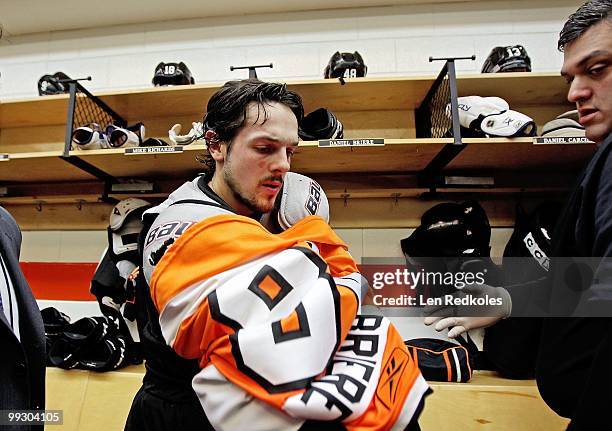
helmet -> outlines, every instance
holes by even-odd
[[[346,78],[365,77],[367,73],[367,68],[360,54],[356,51],[353,53],[346,53],[348,52],[341,53],[337,51],[337,52],[333,54],[324,72],[324,78],[337,78],[341,77]]]
[[[401,241],[402,249],[407,257],[449,257],[472,256],[489,256],[490,249],[489,245],[491,230],[486,212],[476,201],[466,201],[460,204],[454,203],[440,203],[426,211],[421,218],[421,225],[408,237]]]
[[[541,135],[543,137],[585,137],[585,128],[578,121],[578,110],[572,110],[559,115],[554,119],[546,123],[543,127]]]
[[[195,81],[188,67],[183,62],[177,63],[168,63],[160,62],[155,69],[154,76],[152,82],[154,86],[181,85],[195,84]]]
[[[343,136],[343,124],[337,119],[333,113],[325,108],[319,108],[304,117],[300,126],[299,133],[300,138],[305,141],[312,141],[322,139],[341,139]]]
[[[481,72],[485,73],[510,72],[531,71],[531,61],[525,49],[522,45],[513,45],[515,46],[494,47],[484,63]]]
[[[444,203],[438,204],[426,211],[421,218],[421,225],[407,238],[401,240],[401,247],[407,263],[407,267],[434,273],[481,273],[486,274],[485,279],[488,284],[498,284],[499,270],[490,258],[490,245],[491,229],[484,209],[475,201],[466,201],[462,203]],[[419,283],[417,288],[422,295],[436,297],[452,292],[455,287],[448,284],[444,281],[432,283]]]
[[[69,90],[69,86],[65,82],[60,81],[71,80],[68,76],[62,72],[57,72],[52,75],[46,74],[41,77],[38,82],[38,89],[39,95],[53,95],[67,93]]]

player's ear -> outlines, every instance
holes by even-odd
[[[222,150],[222,142],[218,139],[218,135],[212,130],[207,130],[204,137],[207,143],[207,147],[210,154],[216,162],[223,162],[225,157]]]

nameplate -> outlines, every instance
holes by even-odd
[[[342,147],[365,146],[385,146],[385,139],[349,139],[345,140],[337,139],[332,140],[318,140],[318,147]]]
[[[588,138],[584,137],[533,137],[533,144],[592,144],[595,142],[590,141]]]
[[[150,154],[171,153],[183,153],[183,146],[161,146],[159,147],[133,147],[125,149],[125,155],[144,154]]]

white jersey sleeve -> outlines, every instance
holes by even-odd
[[[158,206],[147,211],[147,213],[158,214],[155,220],[147,232],[144,240],[143,251],[143,268],[145,279],[149,284],[154,269],[165,253],[178,237],[193,225],[207,218],[224,214],[234,213],[200,190],[197,185],[196,180],[186,183],[170,195],[168,199]]]

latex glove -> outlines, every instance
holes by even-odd
[[[472,329],[488,327],[500,320],[510,316],[512,304],[508,291],[502,287],[495,287],[484,284],[472,284],[456,290],[453,294],[442,297],[442,305],[433,305],[425,308],[426,317],[424,321],[425,325],[433,325],[438,332],[449,328],[448,338],[453,338]]]

